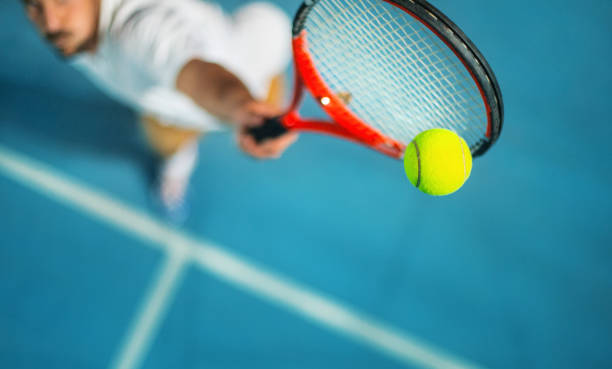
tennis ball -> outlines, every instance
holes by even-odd
[[[472,158],[470,150],[465,141],[455,133],[446,129],[432,129],[419,133],[407,147],[404,156],[404,166],[408,179],[421,191],[428,194],[438,196],[451,194],[460,188],[470,175],[472,166]]]

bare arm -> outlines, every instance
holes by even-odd
[[[186,64],[179,73],[176,83],[177,89],[189,96],[200,106],[208,112],[227,122],[242,125],[255,125],[260,124],[263,118],[279,114],[278,108],[262,102],[257,102],[242,81],[232,73],[219,64],[211,63],[195,59]]]
[[[220,65],[195,59],[186,64],[179,73],[176,83],[177,89],[189,96],[202,108],[221,119],[239,126],[238,135],[238,143],[244,151],[257,158],[278,158],[286,148],[293,144],[297,138],[297,132],[288,132],[280,137],[257,144],[247,132],[247,127],[261,124],[265,118],[279,116],[282,112],[279,107],[255,99],[250,93],[247,88],[236,76]]]

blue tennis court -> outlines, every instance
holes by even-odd
[[[322,136],[305,134],[280,160],[259,162],[241,154],[230,133],[209,134],[200,146],[201,159],[191,188],[191,216],[183,227],[171,227],[151,208],[148,190],[152,161],[137,128],[138,115],[102,94],[86,79],[54,56],[28,23],[17,0],[0,3],[0,186],[0,368],[97,368],[120,369],[197,368],[608,368],[612,366],[612,238],[611,153],[612,122],[609,112],[612,46],[612,1],[505,2],[436,0],[431,1],[467,33],[490,62],[503,91],[506,115],[500,140],[485,156],[475,159],[472,174],[465,186],[453,196],[437,198],[419,193],[406,178],[401,163],[357,145]],[[292,15],[301,1],[275,1]],[[229,10],[242,2],[223,1]]]

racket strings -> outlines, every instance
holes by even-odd
[[[352,97],[349,107],[368,124],[385,134],[403,143],[409,143],[415,135],[426,129],[440,127],[452,129],[464,137],[471,147],[484,137],[487,121],[486,111],[479,90],[465,67],[453,52],[429,29],[408,14],[392,5],[379,0],[320,0],[312,9],[305,24],[308,48],[317,69],[330,88],[336,93],[349,92]]]
[[[424,82],[424,79],[421,79],[419,85],[413,85],[411,90],[415,90],[422,96],[426,96],[432,92],[438,92],[434,89],[426,89],[422,87],[430,86],[434,83],[440,84],[440,80],[433,80],[433,82],[428,83]],[[454,104],[457,106],[450,106],[442,107],[438,105],[436,108],[441,109],[448,109],[447,113],[453,114],[451,113],[454,111],[449,108],[461,109],[461,106],[458,104]],[[373,13],[366,11],[365,13],[368,17],[376,22],[379,18],[375,17]],[[429,73],[424,75],[426,81],[432,79],[427,77],[434,76],[433,71],[429,69]],[[427,67],[429,65],[427,63],[421,63],[420,68],[416,68],[415,71],[423,70],[423,67]],[[400,30],[405,29],[402,25],[395,22],[395,28]],[[429,55],[425,54],[425,55],[429,60],[429,64],[435,66],[435,62],[429,59]],[[441,98],[437,95],[437,99],[431,99],[431,96],[429,96],[431,102],[435,102]],[[386,41],[379,38],[376,40],[379,44]],[[385,64],[383,65],[391,65],[393,59],[392,59]],[[350,7],[354,8],[357,4],[357,6],[360,4],[353,3]],[[424,44],[430,48],[430,45],[427,43]],[[404,48],[399,48],[396,50],[404,50]],[[364,21],[366,19],[359,19],[360,21]],[[392,17],[389,19],[398,19]],[[451,96],[458,96],[455,94]],[[395,60],[399,60],[396,57]],[[398,40],[402,40],[401,38]]]
[[[392,58],[386,61],[389,63],[382,64],[384,69],[390,69],[387,67],[396,67],[398,68],[403,66],[398,64],[402,58]],[[325,43],[333,43],[338,41],[338,38],[334,35],[330,33],[325,33],[325,35],[331,35],[325,38]],[[424,82],[420,85],[425,87],[433,85],[440,82],[433,81],[429,83]],[[416,69],[417,73],[421,75],[421,77],[426,78],[429,76],[420,72],[420,69]],[[381,28],[389,24],[393,21],[387,21],[386,24],[379,24],[378,26]],[[359,46],[360,45],[352,42],[351,47]],[[324,24],[320,21],[317,26],[321,26]],[[372,16],[375,22],[379,20]],[[379,38],[377,41],[385,41]],[[372,51],[371,55],[376,55]],[[335,47],[339,45],[333,45]],[[409,90],[407,93],[411,93]],[[427,66],[423,65],[425,67]]]
[[[453,111],[458,111],[468,116],[473,116],[479,113],[478,109],[482,106],[482,100],[479,95],[463,93],[468,89],[475,89],[472,79],[458,78],[454,77],[467,73],[461,63],[456,60],[448,65],[447,60],[443,59],[444,52],[449,51],[446,49],[433,49],[432,44],[440,41],[430,32],[425,33],[429,42],[425,42],[422,36],[416,30],[413,34],[421,37],[415,40],[412,35],[408,36],[414,44],[422,43],[430,52],[422,54],[429,63],[420,63],[423,68],[418,68],[419,61],[414,59],[410,54],[405,54],[406,58],[410,59],[413,66],[418,67],[415,69],[427,70],[429,78],[424,78],[432,81],[428,84],[424,83],[419,87],[423,90],[433,89],[437,92],[446,91],[446,95],[438,96],[440,99],[436,101],[439,108],[439,103],[444,96],[453,101],[445,107],[452,114]],[[437,67],[444,67],[450,65],[453,69],[454,73],[441,73]],[[445,85],[454,87],[454,90],[444,90]],[[458,119],[460,126],[466,130],[471,128],[462,125]],[[437,57],[437,60],[432,60],[432,57]],[[412,28],[412,24],[407,24]],[[415,51],[419,52],[420,48]]]
[[[371,85],[372,79],[364,78],[367,73],[359,68],[346,69],[341,76],[337,76],[335,71],[341,66],[333,65],[328,65],[328,63],[319,63],[318,68],[323,72],[322,75],[333,81],[337,79],[351,82],[345,84],[347,91],[367,91],[373,87]],[[378,106],[374,110],[372,105],[380,105],[375,101],[371,101],[369,105],[356,102],[350,105],[361,117],[368,116],[367,112],[370,112],[387,108],[393,115],[401,117],[403,113],[394,105],[388,107]],[[393,101],[394,97],[391,90],[385,89],[378,92],[378,98],[382,101]],[[341,49],[343,45],[334,44],[337,39],[332,39],[333,43],[326,43],[322,51],[330,54],[336,50]],[[389,72],[378,75],[376,82],[385,85],[389,85],[394,82],[388,78],[393,74]],[[417,89],[408,89],[405,93],[412,96],[410,97],[417,102],[424,95],[419,95]],[[371,64],[378,61],[372,57],[370,60],[360,60],[366,64]],[[333,88],[338,85],[337,83],[330,83],[333,90],[338,91],[338,88]],[[419,115],[426,115],[427,111],[421,110]],[[360,45],[347,45],[354,49]],[[415,106],[418,109],[424,105],[420,104]],[[387,62],[385,69],[392,65]],[[375,55],[371,53],[368,55]]]
[[[464,94],[463,91],[470,90],[474,91],[475,86],[472,79],[469,78],[464,66],[457,58],[449,59],[449,49],[445,47],[435,49],[431,46],[435,44],[440,44],[441,40],[435,36],[433,32],[419,32],[414,27],[414,23],[405,23],[415,32],[412,34],[424,34],[430,42],[424,42],[422,37],[416,41],[412,39],[413,43],[418,45],[420,43],[431,52],[422,54],[431,62],[430,66],[434,67],[434,73],[438,72],[437,66],[443,67],[448,66],[452,67],[454,74],[449,74],[437,73],[452,87],[452,81],[450,81],[449,76],[462,76],[465,78],[453,78],[455,82],[459,84],[455,94],[449,94],[448,96],[454,98],[464,97],[458,103],[465,104],[474,103],[468,108],[482,106],[482,100],[478,94]],[[435,79],[439,86],[443,87],[440,83],[440,79]],[[437,61],[431,61],[431,57],[437,57]],[[405,51],[411,45],[406,45]]]
[[[417,87],[429,86],[435,83],[439,84],[440,82],[439,81],[435,81],[428,83],[423,83],[421,80],[421,86]],[[373,16],[374,15],[370,12],[366,12],[369,17],[370,18],[376,20],[380,19]],[[423,91],[419,91],[421,95],[426,94],[430,90],[425,90]],[[430,61],[430,65],[431,64],[435,65],[434,61]],[[390,65],[392,61],[385,64],[383,65]],[[458,104],[456,104],[459,109],[462,107]],[[402,29],[402,27],[396,27],[396,29]],[[360,18],[359,21],[363,21],[365,20]],[[453,97],[459,95],[455,94],[454,93]],[[435,100],[430,100],[433,101],[437,101]],[[374,54],[372,53],[372,55],[376,55]],[[414,91],[414,87],[413,85],[413,89]],[[438,105],[438,109],[440,108]],[[430,75],[432,75],[431,72]],[[390,18],[393,19],[395,18]],[[419,70],[421,69],[416,69]]]
[[[420,84],[416,86],[409,86],[410,88],[403,92],[408,95],[411,95],[412,100],[418,103],[417,107],[423,106],[423,108],[427,108],[425,103],[430,102],[435,106],[430,106],[429,109],[423,110],[421,109],[419,116],[427,120],[434,120],[427,114],[441,114],[444,109],[448,110],[452,108],[451,106],[441,106],[437,103],[441,98],[439,97],[433,100],[432,96],[428,96],[433,90],[424,88],[439,83],[435,81],[431,82],[423,82],[423,79]],[[385,95],[379,94],[380,100],[393,101],[394,96]],[[364,88],[370,88],[370,83],[366,84],[361,84],[357,87],[360,89]],[[387,62],[387,65],[394,67],[398,67],[392,60]],[[455,104],[461,109],[461,105],[458,103]],[[363,76],[363,73],[358,73],[358,76]],[[390,81],[386,81],[386,85],[389,85]],[[423,98],[426,98],[429,97],[429,100],[425,99],[423,102]],[[452,114],[452,110],[446,112]],[[395,116],[401,116],[396,112]],[[368,111],[372,111],[372,109],[368,109]],[[391,90],[385,90],[386,92]],[[386,99],[382,99],[383,96]],[[395,136],[399,136],[396,133]]]

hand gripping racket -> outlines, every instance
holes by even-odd
[[[296,14],[293,24],[293,49],[296,77],[294,95],[288,113],[278,118],[265,120],[264,124],[249,130],[257,142],[278,136],[289,130],[311,131],[329,134],[363,144],[392,157],[401,158],[406,147],[418,133],[431,128],[448,128],[465,139],[474,156],[484,154],[499,137],[503,119],[503,105],[501,92],[491,68],[476,47],[459,28],[437,9],[423,0],[311,0],[304,2]],[[306,87],[329,116],[331,121],[302,119],[297,112]]]

